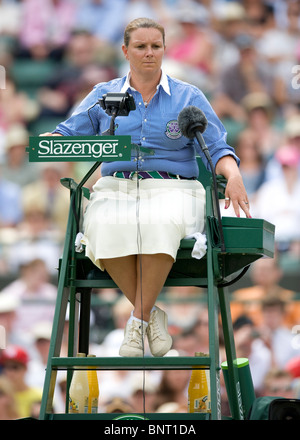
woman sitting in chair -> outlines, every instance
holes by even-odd
[[[238,217],[241,208],[250,218],[248,199],[238,167],[238,159],[233,150],[226,142],[226,131],[201,91],[196,87],[168,76],[161,69],[165,48],[165,32],[161,25],[147,18],[138,18],[129,23],[125,30],[122,50],[131,67],[127,76],[96,85],[93,90],[82,102],[69,119],[57,126],[52,135],[73,136],[94,134],[94,127],[100,135],[110,128],[110,118],[100,106],[94,106],[89,115],[88,110],[105,94],[112,92],[129,92],[134,98],[136,109],[126,117],[116,117],[116,135],[131,135],[132,143],[141,146],[143,153],[148,150],[153,154],[133,153],[131,161],[104,162],[101,166],[101,178],[96,182],[84,219],[84,242],[86,246],[86,255],[102,270],[106,270],[133,305],[133,311],[125,329],[124,340],[120,349],[120,356],[144,356],[144,336],[147,335],[152,356],[164,356],[170,349],[173,341],[168,333],[167,315],[155,303],[175,260],[181,239],[196,232],[203,232],[205,224],[205,190],[197,179],[199,171],[195,154],[204,155],[196,142],[182,135],[177,120],[180,111],[188,106],[196,106],[205,113],[208,123],[204,136],[217,174],[223,175],[227,180],[225,207],[232,205]],[[208,168],[207,160],[202,158]]]

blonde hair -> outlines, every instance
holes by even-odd
[[[154,28],[160,31],[162,35],[163,41],[164,46],[165,44],[165,32],[164,27],[155,21],[151,19],[142,17],[143,18],[138,18],[131,21],[126,27],[124,33],[124,44],[127,48],[128,47],[130,40],[131,33],[135,30],[142,28]]]

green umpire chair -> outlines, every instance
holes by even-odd
[[[215,191],[211,175],[205,168],[199,157],[199,179],[206,190],[206,225],[207,251],[205,256],[199,260],[191,256],[195,239],[182,239],[174,265],[166,281],[165,286],[196,286],[205,288],[209,321],[209,355],[204,357],[192,356],[178,356],[129,358],[123,357],[76,357],[77,352],[89,354],[91,290],[95,288],[116,288],[115,284],[107,273],[96,268],[83,252],[76,252],[75,243],[77,235],[82,229],[84,198],[89,199],[89,190],[83,187],[101,163],[97,162],[78,184],[71,178],[62,179],[62,183],[70,192],[70,208],[63,252],[58,269],[58,289],[49,354],[40,413],[40,420],[75,419],[113,419],[116,414],[68,414],[68,391],[73,371],[78,368],[104,370],[160,370],[169,369],[190,370],[201,368],[209,370],[210,384],[211,414],[148,414],[144,417],[151,420],[166,419],[204,419],[216,420],[222,418],[220,387],[219,322],[221,322],[228,368],[228,397],[231,403],[231,419],[241,420],[245,417],[240,387],[227,286],[241,278],[252,263],[262,257],[274,257],[274,226],[265,220],[231,217],[220,218],[218,211],[219,198],[223,198],[226,182],[221,176],[217,176],[218,189]],[[67,370],[66,408],[64,413],[55,413],[53,406],[53,399],[57,376],[59,370]],[[69,315],[68,356],[61,356],[61,348],[67,308]]]

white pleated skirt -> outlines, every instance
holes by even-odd
[[[201,183],[196,180],[162,179],[124,179],[111,176],[99,178],[94,186],[92,194],[84,215],[84,233],[81,241],[85,246],[86,254],[96,266],[103,270],[101,259],[122,257],[130,255],[164,253],[170,255],[175,261],[181,239],[197,232],[203,233],[205,225],[205,191]]]

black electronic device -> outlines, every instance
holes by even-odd
[[[111,93],[104,94],[99,100],[100,105],[105,111],[109,116],[128,116],[129,112],[136,109],[135,102],[133,96],[127,92],[123,93],[115,93],[109,92]]]

